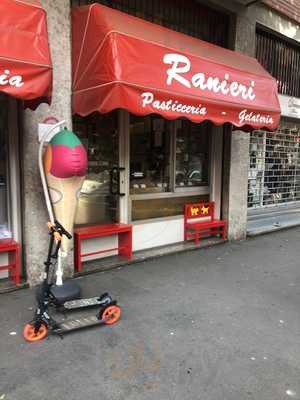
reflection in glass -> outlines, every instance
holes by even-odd
[[[190,187],[208,185],[209,146],[210,122],[204,122],[200,124],[194,124],[187,120],[181,120],[177,122],[176,143],[176,173],[175,175],[176,187]]]
[[[158,116],[139,117],[131,115],[130,118],[130,194],[155,193],[168,192],[170,189],[170,122]]]
[[[110,186],[110,172],[112,168],[118,165],[118,135],[117,126],[118,120],[116,111],[108,114],[103,115],[96,113],[84,118],[76,116],[74,119],[74,130],[87,150],[88,156],[88,174],[82,188],[78,202],[77,211],[75,221],[75,225],[99,223],[107,223],[117,221],[117,197],[111,195]]]

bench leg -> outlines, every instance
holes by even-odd
[[[227,240],[227,224],[225,224],[222,229],[222,238],[223,240]]]
[[[15,250],[9,251],[8,256],[9,264],[13,266],[9,271],[10,279],[14,281],[15,285],[19,285],[20,281],[20,264],[19,266],[20,260],[19,253],[19,249],[18,246]]]
[[[200,232],[199,231],[195,231],[195,244],[198,245],[200,241]]]
[[[81,239],[75,233],[74,238],[74,263],[75,271],[80,272],[82,271],[81,251]]]
[[[126,232],[120,233],[118,235],[118,239],[119,255],[123,256],[129,259],[130,261],[132,258],[132,231],[128,231],[130,232]]]
[[[15,284],[18,285],[19,285],[20,281],[20,253],[19,248],[18,246],[15,252]]]

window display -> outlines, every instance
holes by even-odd
[[[131,115],[130,120],[130,194],[153,193],[169,192],[170,188],[170,126],[171,122],[157,116],[139,117]]]
[[[185,120],[180,120],[177,125],[176,136],[176,187],[187,187],[208,185],[208,184],[209,136],[210,129],[208,129],[209,122],[204,122],[201,124],[194,124]]]
[[[118,165],[118,120],[116,111],[105,115],[95,114],[91,115],[85,118],[78,117],[74,118],[74,130],[87,150],[88,156],[88,174],[83,184],[78,203],[75,221],[76,225],[113,222],[117,220],[117,197],[111,195],[110,184],[110,178],[112,169]]]
[[[132,197],[131,217],[133,221],[137,220],[173,216],[182,214],[183,205],[190,199],[187,195],[200,197],[201,187],[207,187],[209,183],[209,157],[210,145],[209,140],[211,133],[211,122],[196,124],[186,120],[169,121],[157,116],[137,117],[130,115],[130,193]]]
[[[75,116],[73,122],[73,128],[88,151],[88,175],[84,183],[79,198],[75,223],[79,225],[102,223],[119,222],[119,209],[124,210],[119,204],[126,194],[126,186],[129,182],[129,195],[128,208],[129,222],[138,220],[167,217],[182,214],[183,205],[190,200],[208,199],[209,191],[209,167],[210,141],[212,125],[209,121],[198,124],[186,120],[167,120],[157,115],[141,117],[129,114],[123,114],[119,109],[105,115],[97,113],[84,117]],[[121,160],[119,160],[119,133],[121,137],[120,143],[127,143],[120,153]],[[129,131],[128,139],[124,140],[128,127]],[[119,191],[121,179],[123,190]]]
[[[8,145],[7,141],[8,137],[8,120],[7,122],[8,114],[8,106],[5,95],[0,95],[0,239],[3,238],[11,237],[11,233],[9,229],[9,220],[8,216],[9,212],[8,207],[8,198],[9,194],[8,187]]]

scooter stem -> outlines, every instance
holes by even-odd
[[[39,164],[39,169],[42,182],[45,199],[48,212],[51,223],[54,224],[55,220],[54,215],[48,188],[43,165],[43,150],[44,144],[52,132],[57,128],[65,124],[65,120],[63,120],[53,125],[43,136],[40,143],[39,150],[38,158]],[[61,253],[59,250],[58,257],[57,267],[56,276],[57,276],[56,283],[58,286],[63,284],[62,278],[63,272],[61,262]]]
[[[45,199],[48,212],[51,223],[54,224],[55,218],[54,220],[54,215],[52,206],[46,180],[45,173],[43,165],[43,150],[44,144],[52,132],[57,128],[65,124],[65,120],[63,120],[53,125],[43,136],[40,143],[39,150],[38,158],[39,164],[39,169],[42,182]]]

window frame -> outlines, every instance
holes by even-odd
[[[211,165],[211,149],[212,145],[211,140],[211,135],[209,135],[209,139],[208,152],[209,156],[208,163],[208,185],[203,185],[187,187],[180,187],[176,186],[176,179],[175,175],[176,171],[176,138],[178,127],[178,121],[177,120],[168,122],[171,124],[170,129],[170,155],[169,153],[170,161],[170,180],[169,185],[170,189],[168,192],[156,193],[151,193],[129,194],[131,200],[141,200],[161,198],[176,197],[184,197],[186,194],[191,195],[200,195],[209,194],[210,187]],[[130,152],[129,154],[129,164],[130,162]],[[129,139],[130,142],[130,136]]]
[[[152,218],[144,220],[132,220],[132,205],[134,201],[143,200],[165,199],[192,196],[197,196],[210,195],[211,189],[211,182],[212,168],[211,163],[213,159],[212,154],[212,125],[210,129],[208,148],[208,184],[206,185],[186,187],[176,187],[175,177],[176,167],[176,135],[178,128],[178,120],[169,121],[171,125],[170,128],[170,181],[169,186],[170,190],[168,192],[156,193],[150,193],[130,194],[130,189],[128,193],[128,220],[132,223],[160,220],[163,218],[175,218],[180,215]],[[129,132],[128,137],[129,143],[128,148],[130,148],[130,112],[125,111],[128,115],[128,130]],[[130,163],[130,150],[128,153],[129,165]],[[130,183],[130,176],[129,178],[129,185]]]

